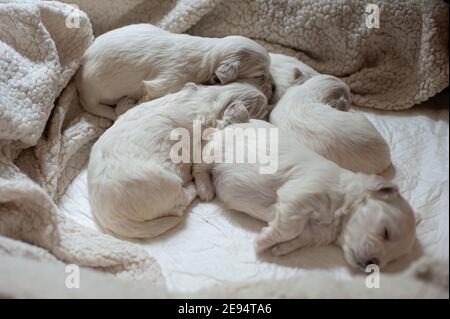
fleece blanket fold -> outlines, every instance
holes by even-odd
[[[321,73],[332,74],[342,79],[349,85],[352,92],[352,103],[358,106],[391,110],[407,109],[428,99],[448,86],[449,69],[448,64],[448,4],[441,0],[413,0],[409,1],[397,0],[384,1],[380,0],[302,0],[296,1],[274,0],[254,0],[250,1],[232,0],[171,0],[165,1],[149,0],[130,0],[126,1],[112,0],[63,0],[69,3],[75,3],[91,17],[95,34],[100,34],[112,29],[132,23],[152,23],[173,32],[185,32],[196,35],[211,37],[220,37],[232,34],[244,35],[258,41],[271,51],[295,56]]]
[[[78,100],[76,89],[70,81],[79,65],[80,58],[93,39],[92,29],[88,17],[79,11],[76,24],[70,19],[74,8],[61,3],[46,1],[21,1],[17,2],[0,2],[0,227],[0,254],[24,256],[38,260],[63,261],[114,273],[118,276],[145,279],[158,284],[163,282],[158,263],[147,253],[131,244],[85,228],[62,215],[56,204],[68,184],[79,171],[88,158],[89,148],[95,140],[111,123],[81,111],[75,112]]]
[[[63,264],[73,263],[124,278],[145,280],[155,285],[163,285],[164,280],[156,260],[138,246],[85,228],[60,212],[58,202],[68,185],[87,161],[91,145],[112,123],[81,111],[76,90],[71,80],[78,67],[81,56],[96,35],[130,23],[153,23],[173,32],[184,32],[205,36],[245,35],[259,41],[269,49],[298,57],[319,71],[339,76],[351,86],[353,103],[360,106],[388,109],[404,109],[427,99],[448,86],[448,6],[442,1],[373,1],[380,9],[380,28],[367,28],[366,23],[366,1],[310,1],[256,0],[252,1],[188,0],[169,1],[147,0],[68,0],[64,2],[31,0],[0,0],[0,258],[30,259],[59,267]]]
[[[0,298],[148,298],[217,298],[221,299],[230,298],[259,299],[278,298],[427,298],[448,298],[448,273],[440,272],[448,265],[439,265],[432,261],[419,261],[414,264],[409,271],[399,274],[383,274],[379,281],[369,280],[364,276],[360,275],[347,280],[341,280],[325,271],[312,271],[308,276],[288,278],[269,281],[236,283],[224,283],[189,294],[169,291],[163,287],[157,286],[143,282],[132,282],[114,278],[109,274],[95,272],[89,269],[80,268],[75,281],[70,281],[72,272],[67,272],[63,264],[53,263],[46,261],[39,262],[20,257],[15,258],[5,257],[0,265],[0,294]],[[437,284],[429,284],[435,280]],[[65,285],[68,281],[70,289]],[[184,305],[185,301],[179,303]]]

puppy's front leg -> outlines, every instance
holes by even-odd
[[[298,249],[303,247],[308,246],[308,241],[302,234],[289,241],[278,244],[272,247],[270,250],[271,255],[276,256],[282,256],[290,253]]]
[[[268,226],[263,229],[256,240],[256,249],[258,253],[262,252],[280,243],[286,242],[295,239],[300,234],[301,234],[307,223],[307,217],[300,213],[291,211],[286,206],[284,209],[277,206],[276,211],[275,218],[270,222]]]
[[[273,205],[274,215],[275,216],[268,226],[263,229],[256,241],[256,248],[257,252],[261,252],[270,248],[278,244],[290,241],[303,234],[305,227],[309,221],[311,211],[312,211],[310,194],[299,188],[298,180],[292,179],[285,183],[277,192],[277,203]],[[300,242],[294,242],[297,246]]]
[[[199,164],[194,164],[192,170],[192,175],[193,175],[198,194],[201,200],[206,201],[210,201],[214,198],[215,194],[215,190],[210,178],[209,165],[201,163]]]

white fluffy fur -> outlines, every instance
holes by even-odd
[[[273,105],[277,103],[291,85],[300,85],[308,79],[319,73],[307,65],[295,58],[281,54],[270,53],[271,62],[270,71],[274,85],[274,92],[270,100],[270,104]]]
[[[270,122],[284,131],[314,151],[344,168],[357,172],[362,172],[368,174],[378,174],[387,169],[391,164],[389,147],[381,135],[364,115],[354,112],[341,112],[349,108],[349,90],[346,84],[337,78],[329,75],[316,75],[299,85],[295,85],[287,89],[270,115]]]
[[[148,238],[156,236],[175,226],[183,219],[185,210],[196,196],[197,192],[192,180],[190,163],[172,163],[170,156],[170,150],[177,141],[169,140],[172,129],[185,128],[192,134],[193,120],[202,121],[202,128],[215,127],[220,119],[229,120],[242,112],[235,112],[243,105],[252,117],[263,117],[267,112],[267,99],[260,91],[248,84],[233,83],[223,86],[200,86],[190,83],[178,92],[137,106],[120,117],[99,139],[92,148],[88,170],[88,183],[91,207],[96,220],[104,230],[120,237],[137,238]]]
[[[117,116],[136,104],[143,97],[147,101],[178,91],[188,82],[200,84],[225,84],[238,80],[246,80],[257,86],[269,99],[272,94],[272,83],[269,69],[270,57],[264,48],[250,39],[240,36],[230,36],[223,38],[205,38],[182,34],[174,34],[163,30],[149,24],[137,24],[123,27],[106,33],[98,37],[85,53],[82,60],[82,65],[76,76],[77,86],[83,106],[88,112],[115,120]]]
[[[354,267],[364,267],[368,264],[375,263],[381,267],[411,251],[415,241],[415,219],[412,209],[399,193],[395,185],[380,177],[351,172],[342,168],[311,151],[280,131],[278,142],[278,171],[274,174],[259,174],[259,164],[222,164],[218,163],[194,165],[194,175],[211,173],[213,183],[197,189],[207,189],[211,192],[215,190],[218,197],[228,208],[243,212],[269,223],[257,238],[256,247],[258,251],[270,250],[273,255],[282,255],[305,246],[329,244],[335,242],[342,246],[347,262]],[[273,128],[272,124],[262,121],[253,120],[249,123],[235,124],[228,127],[252,128]],[[251,149],[258,146],[256,139],[249,138],[245,146]],[[211,143],[215,143],[215,147],[220,147],[215,138]],[[231,148],[223,148],[223,152],[228,152]],[[209,180],[196,180],[196,184]],[[201,198],[209,197],[198,193]],[[224,134],[220,130],[217,134]]]

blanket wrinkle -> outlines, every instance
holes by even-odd
[[[321,73],[332,74],[341,78],[349,85],[352,92],[352,103],[358,106],[394,110],[406,109],[433,96],[448,86],[448,5],[441,1],[376,1],[380,8],[380,28],[368,29],[365,24],[367,1],[308,1],[290,2],[275,0],[259,0],[250,2],[234,0],[221,3],[188,31],[192,34],[204,36],[224,36],[231,33],[238,34],[280,45],[275,48],[271,45],[265,45],[270,49],[295,56]],[[294,48],[297,52],[293,51],[286,48]]]
[[[91,24],[86,14],[78,12],[79,28],[69,28],[66,24],[67,19],[75,12],[73,7],[58,2],[25,0],[0,3],[0,210],[0,257],[13,254],[46,260],[50,255],[61,263],[72,263],[112,273],[119,277],[144,280],[160,285],[164,283],[157,261],[145,251],[137,246],[88,229],[65,216],[56,205],[68,185],[86,163],[90,147],[101,134],[111,125],[109,121],[81,111],[75,86],[70,81],[78,67],[83,53],[93,40]]]

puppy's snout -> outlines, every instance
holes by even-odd
[[[379,266],[380,262],[379,259],[374,257],[375,258],[368,259],[365,263],[365,267],[366,267],[373,264],[374,265],[375,265]]]

